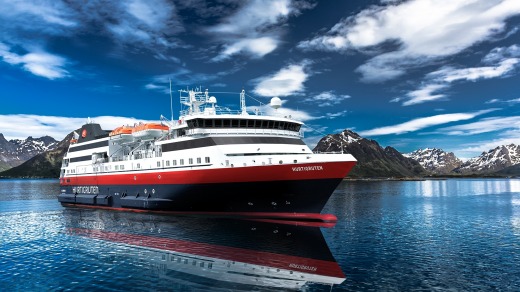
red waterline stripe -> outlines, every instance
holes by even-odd
[[[240,262],[307,273],[332,277],[345,278],[345,276],[336,262],[320,260],[253,250],[241,248],[221,246],[204,243],[139,235],[111,232],[92,229],[72,228],[68,230],[73,234],[81,235],[96,239],[107,240],[113,242],[172,251],[207,257]]]

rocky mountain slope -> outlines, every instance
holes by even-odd
[[[350,177],[409,177],[420,176],[426,173],[424,168],[415,160],[405,157],[395,149],[389,146],[385,148],[381,147],[376,141],[363,138],[353,131],[345,130],[341,134],[328,135],[322,138],[314,149],[314,151],[323,152],[342,152],[351,154],[359,161],[348,176]]]
[[[5,167],[5,169],[17,166],[23,163],[36,155],[57,148],[57,142],[53,137],[45,136],[38,138],[29,137],[23,140],[15,139],[7,141],[4,136],[0,133],[0,169]]]
[[[423,168],[427,171],[433,174],[449,174],[452,170],[461,166],[463,161],[458,158],[451,152],[446,152],[441,149],[433,148],[427,148],[425,149],[420,149],[403,155],[412,159],[420,163]]]
[[[455,173],[464,174],[485,174],[498,172],[510,167],[520,164],[520,145],[511,144],[509,145],[502,145],[481,154],[480,156],[470,159],[454,170]]]
[[[73,136],[72,132],[61,141],[57,143],[49,150],[38,154],[20,165],[7,170],[0,173],[0,177],[31,177],[54,178],[58,178],[59,176],[62,159],[66,152]]]

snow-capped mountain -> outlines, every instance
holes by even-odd
[[[55,149],[57,145],[57,141],[53,138],[48,136],[44,136],[39,138],[28,137],[27,139],[15,139],[7,141],[3,135],[4,134],[0,134],[0,161],[9,166],[12,167],[19,165],[33,157],[37,155],[46,151]]]
[[[419,163],[409,158],[405,157],[395,149],[389,146],[385,148],[381,147],[376,141],[364,138],[349,130],[345,130],[339,134],[329,135],[322,138],[314,149],[314,151],[323,152],[342,152],[352,154],[358,161],[349,176],[356,177],[403,177],[416,176],[424,174],[424,170]]]
[[[452,171],[452,170],[461,166],[463,162],[459,159],[451,152],[446,152],[441,149],[433,148],[428,148],[424,149],[420,149],[403,155],[412,159],[420,163],[423,168],[432,173],[437,174],[446,174]]]
[[[453,170],[454,172],[464,174],[474,173],[477,174],[490,173],[499,171],[514,165],[520,164],[520,145],[511,144],[509,145],[503,145],[482,153],[479,157],[472,158],[465,162],[459,167]]]

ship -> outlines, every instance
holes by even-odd
[[[143,123],[122,126],[112,130],[103,130],[100,125],[89,120],[78,130],[61,163],[59,201],[63,206],[78,206],[124,210],[143,210],[178,213],[284,219],[297,219],[327,221],[336,220],[333,214],[320,214],[330,196],[356,163],[356,159],[351,154],[341,153],[314,153],[303,141],[303,122],[278,112],[283,102],[277,97],[273,97],[268,105],[247,108],[245,100],[246,94],[243,89],[239,94],[240,108],[235,110],[217,105],[217,98],[207,90],[197,89],[178,90],[181,109],[178,120],[162,118],[159,123]],[[261,109],[269,109],[270,114],[266,114]]]
[[[116,213],[106,210],[70,208],[64,211],[64,226],[66,235],[76,242],[74,245],[85,257],[96,258],[96,262],[109,266],[111,272],[98,274],[96,280],[102,283],[103,277],[111,277],[110,283],[114,283],[113,274],[124,275],[123,280],[127,286],[129,281],[137,281],[143,288],[150,284],[157,290],[194,290],[259,291],[289,289],[323,288],[339,285],[345,281],[345,276],[330,250],[320,229],[324,223],[318,223],[314,226],[309,226],[286,223],[289,221],[267,222],[260,220],[249,220],[222,218],[210,218],[126,212]],[[82,282],[78,288],[85,288]]]

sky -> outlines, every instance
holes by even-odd
[[[221,106],[239,107],[239,93],[243,88],[251,98],[246,99],[247,106],[271,110],[266,105],[275,95],[284,102],[280,111],[306,123],[305,141],[312,148],[322,136],[350,129],[385,146],[391,146],[404,153],[421,148],[440,148],[466,159],[500,145],[520,142],[520,0],[361,0],[357,1],[235,0],[206,1],[198,0],[159,0],[93,1],[73,0],[32,1],[0,0],[0,132],[9,139],[49,135],[60,141],[69,132],[80,127],[90,117],[106,130],[137,121],[156,121],[162,115],[170,117],[169,78],[172,82],[174,117],[178,117],[180,108],[177,90],[198,87],[214,92]]]

